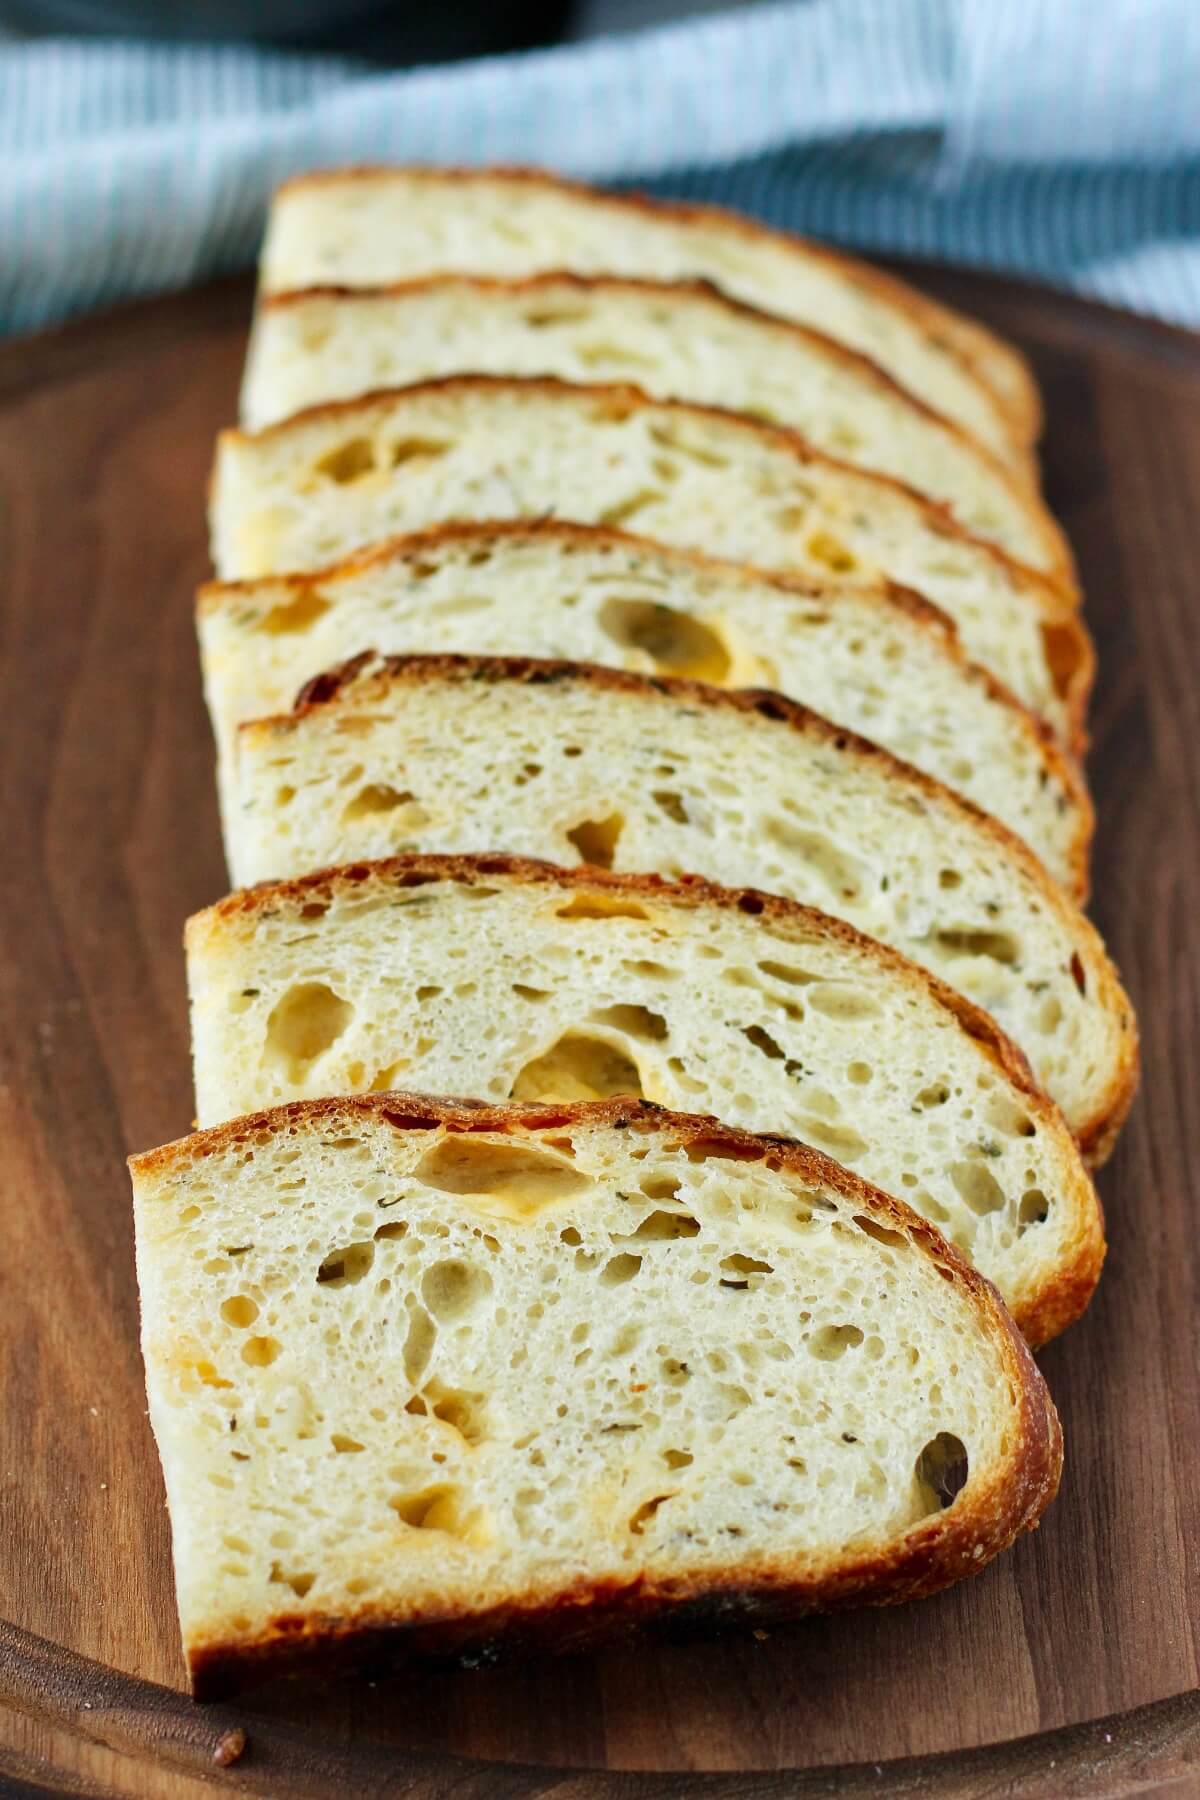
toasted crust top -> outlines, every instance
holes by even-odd
[[[299,187],[402,179],[455,185],[515,182],[572,196],[583,202],[617,207],[667,221],[714,226],[750,239],[804,254],[837,269],[850,284],[888,302],[938,339],[941,348],[982,388],[1018,446],[1029,449],[1041,434],[1042,412],[1040,395],[1026,359],[1012,345],[988,329],[880,269],[831,246],[768,226],[760,221],[716,205],[662,199],[639,192],[619,194],[523,165],[497,165],[487,168],[361,165],[300,173],[281,184],[277,192],[282,195]],[[988,378],[983,351],[1003,361],[1013,389],[1009,394]]]
[[[318,403],[252,433],[231,426],[218,433],[218,450],[275,441],[299,434],[320,420],[358,419],[379,408],[431,394],[501,393],[592,407],[616,420],[639,410],[658,411],[705,420],[752,437],[808,466],[831,469],[855,481],[873,484],[899,495],[923,512],[927,527],[938,535],[967,542],[1002,570],[1011,586],[1046,590],[1049,610],[1058,613],[1075,602],[1069,571],[1064,571],[1062,581],[1043,575],[962,526],[945,503],[932,498],[896,477],[865,469],[819,451],[797,432],[753,419],[727,408],[653,396],[631,383],[574,383],[552,376],[529,377],[468,373],[448,375],[397,387],[375,389],[351,398]]]

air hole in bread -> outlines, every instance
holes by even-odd
[[[415,802],[411,792],[398,790],[386,783],[372,783],[365,786],[347,803],[342,813],[343,823],[352,823],[358,820],[392,812],[401,807],[408,809],[405,823],[415,825],[427,822],[429,816],[426,810]]]
[[[397,1493],[390,1497],[387,1504],[410,1529],[436,1531],[456,1536],[466,1536],[468,1527],[462,1509],[460,1491],[452,1485],[440,1484],[412,1493]]]
[[[637,651],[649,658],[658,672],[721,684],[727,680],[732,663],[728,649],[716,631],[692,615],[657,602],[612,598],[605,602],[596,618],[598,625],[614,643],[625,649]]]
[[[949,1173],[954,1186],[962,1198],[975,1214],[982,1217],[1002,1209],[1005,1204],[1005,1194],[999,1183],[989,1170],[980,1163],[968,1162],[958,1162],[950,1165]]]
[[[486,1270],[472,1267],[461,1259],[448,1259],[431,1265],[422,1279],[421,1293],[430,1313],[442,1324],[455,1323],[468,1316],[482,1304],[492,1291],[492,1281]]]
[[[402,1360],[405,1373],[413,1386],[419,1385],[431,1359],[436,1342],[437,1333],[435,1324],[423,1307],[414,1301],[411,1306],[409,1326],[402,1352]]]
[[[800,1134],[804,1140],[840,1161],[849,1163],[862,1156],[868,1148],[866,1140],[850,1127],[838,1124],[813,1114],[802,1114],[799,1119]]]
[[[1008,932],[944,928],[934,933],[934,941],[949,953],[989,958],[1007,966],[1015,965],[1019,959],[1019,947],[1014,937]]]
[[[373,443],[365,437],[357,437],[343,443],[321,457],[314,466],[314,473],[341,485],[351,485],[375,469],[375,449]]]
[[[648,916],[644,908],[637,903],[599,892],[578,894],[568,902],[556,909],[556,917],[567,920],[582,919],[624,918],[645,921]]]
[[[471,1197],[477,1209],[490,1216],[517,1223],[529,1220],[546,1207],[580,1194],[591,1186],[591,1180],[558,1156],[534,1148],[486,1138],[446,1136],[425,1153],[414,1172],[416,1180],[436,1190]]]
[[[690,1452],[674,1449],[668,1449],[663,1452],[663,1459],[669,1468],[676,1469],[685,1468],[692,1465],[695,1457]]]
[[[667,1173],[652,1173],[642,1177],[639,1182],[639,1190],[645,1197],[655,1200],[677,1200],[682,1184],[680,1179]]]
[[[330,1252],[319,1265],[316,1276],[317,1284],[338,1288],[356,1284],[363,1279],[372,1267],[375,1256],[374,1242],[368,1240],[350,1243]]]
[[[818,976],[795,966],[785,964],[772,960],[764,960],[756,964],[759,970],[771,978],[789,985],[808,986],[820,980]]]
[[[809,1005],[827,1017],[839,1021],[857,1021],[879,1016],[881,1010],[878,1001],[871,995],[843,983],[823,982],[810,987],[807,998]]]
[[[950,1506],[967,1481],[969,1473],[968,1453],[961,1439],[952,1433],[941,1432],[921,1449],[916,1461],[915,1472],[919,1496],[925,1513],[941,1511]]]
[[[637,1062],[623,1049],[605,1039],[569,1032],[546,1052],[525,1065],[512,1084],[511,1097],[517,1100],[571,1101],[609,1098],[618,1095],[644,1097],[642,1078]]]
[[[534,1003],[543,1001],[551,997],[552,990],[539,989],[520,982],[511,983],[513,993],[526,1000]]]
[[[629,1239],[620,1241],[673,1241],[697,1236],[701,1229],[700,1223],[691,1215],[682,1211],[656,1210],[643,1219]]]
[[[366,1091],[374,1093],[387,1093],[397,1086],[398,1077],[408,1065],[408,1059],[401,1059],[376,1071],[367,1086]],[[428,1040],[420,1039],[417,1045],[419,1051],[424,1044],[428,1048]],[[348,1077],[351,1070],[347,1070]]]
[[[679,793],[668,790],[654,790],[651,797],[662,813],[677,823],[686,825],[691,822],[683,797]]]
[[[426,1384],[424,1391],[429,1415],[452,1428],[469,1444],[480,1443],[486,1436],[485,1395],[449,1386],[434,1378]]]
[[[293,600],[271,607],[258,622],[258,630],[273,635],[297,634],[308,630],[330,610],[331,604],[315,588],[305,587]]]
[[[629,1522],[629,1531],[635,1535],[641,1535],[660,1507],[673,1496],[665,1493],[642,1503],[631,1516]]]
[[[1018,1219],[1022,1228],[1045,1221],[1049,1213],[1049,1203],[1046,1196],[1040,1189],[1034,1188],[1024,1191],[1018,1209]]]
[[[280,1562],[273,1562],[269,1578],[271,1582],[288,1586],[296,1596],[302,1598],[309,1592],[316,1579],[316,1573],[311,1571],[286,1572]]]
[[[566,837],[578,853],[582,863],[604,869],[612,869],[616,850],[624,824],[621,814],[613,814],[605,818],[585,820],[566,832]]]
[[[849,573],[858,568],[858,561],[846,545],[829,532],[821,530],[811,534],[807,543],[807,552],[811,559],[839,575]]]
[[[654,424],[649,427],[648,436],[661,447],[672,450],[707,468],[724,468],[729,466],[729,460],[727,456],[689,437],[681,424]]]
[[[270,1366],[278,1357],[282,1348],[278,1341],[268,1336],[256,1336],[248,1339],[243,1344],[241,1354],[243,1362],[250,1366],[261,1367]]]
[[[595,1011],[589,1016],[593,1022],[610,1026],[629,1035],[653,1042],[663,1042],[668,1035],[667,1021],[661,1014],[638,1004],[616,1004]]]
[[[324,1055],[343,1034],[354,1016],[354,1006],[339,996],[324,982],[307,982],[289,989],[276,1004],[268,1019],[263,1061],[275,1066],[289,1082],[303,1082],[310,1065]]]
[[[227,1323],[239,1329],[246,1328],[255,1321],[259,1313],[259,1307],[253,1299],[245,1295],[235,1295],[225,1300],[220,1309],[221,1318]]]
[[[736,1253],[721,1260],[720,1268],[726,1272],[724,1277],[720,1279],[719,1285],[724,1288],[747,1290],[750,1286],[750,1276],[773,1273],[773,1265],[740,1253]]]
[[[661,491],[647,486],[637,490],[623,501],[612,505],[599,514],[597,523],[612,529],[625,525],[639,513],[662,502],[665,497]]]
[[[1037,1128],[1029,1114],[1004,1093],[997,1092],[988,1097],[983,1114],[993,1127],[1006,1135],[1014,1137],[1029,1138],[1036,1135]]]
[[[785,1053],[779,1044],[764,1027],[757,1025],[739,1028],[750,1043],[770,1060],[784,1060]]]
[[[903,1248],[907,1241],[905,1234],[884,1227],[865,1214],[854,1215],[854,1223],[866,1234],[879,1243]]]
[[[629,1253],[623,1253],[609,1259],[604,1265],[600,1274],[601,1283],[606,1286],[620,1286],[635,1278],[642,1266],[642,1256]]]
[[[417,460],[433,460],[445,454],[451,447],[448,442],[429,438],[410,437],[394,441],[389,448],[389,458],[391,467],[395,468]]]
[[[862,869],[857,860],[839,849],[828,836],[817,830],[799,826],[777,816],[768,816],[763,823],[763,830],[769,839],[805,863],[823,882],[831,894],[843,899],[853,899],[861,894],[863,887]]]
[[[959,888],[962,884],[962,878],[958,871],[947,867],[939,870],[938,885],[943,890],[949,891]]]

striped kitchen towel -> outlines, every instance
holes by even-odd
[[[1189,0],[798,0],[550,51],[401,73],[381,73],[350,61],[239,49],[46,41],[0,47],[0,331],[25,331],[123,298],[168,290],[252,262],[271,189],[289,172],[343,161],[538,162],[587,178],[736,205],[775,223],[864,248],[946,258],[1034,276],[1200,327],[1200,3]]]

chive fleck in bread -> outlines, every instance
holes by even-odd
[[[1124,1059],[1133,1055],[1131,1010],[1093,927],[1021,845],[989,819],[906,765],[773,694],[721,690],[563,663],[462,658],[400,658],[316,678],[309,699],[290,716],[246,724],[239,735],[237,806],[231,820],[231,873],[239,885],[407,851],[460,854],[499,850],[556,862],[673,875],[692,873],[729,885],[749,885],[826,910],[910,956],[992,1013],[1066,1112],[1094,1105],[1096,1088],[1077,1084],[1085,1061],[1129,1079]]]
[[[787,575],[892,579],[917,590],[953,618],[967,651],[1043,717],[1052,712],[1060,658],[1075,669],[1086,656],[1076,614],[1058,590],[957,530],[945,511],[892,482],[818,456],[791,434],[725,413],[648,399],[635,389],[467,376],[321,407],[257,434],[225,432],[219,442],[211,500],[212,557],[222,579],[313,569],[392,534],[458,519],[563,517],[606,526],[632,525],[650,537]]]
[[[1019,353],[980,325],[862,262],[721,209],[606,194],[535,171],[380,168],[320,172],[288,182],[275,196],[262,255],[262,283],[267,292],[331,284],[359,287],[459,272],[512,279],[558,270],[674,281],[707,279],[736,299],[816,329],[870,357],[925,403],[961,424],[998,452],[1024,462],[1041,425],[1037,387]]]
[[[968,436],[915,401],[870,362],[821,336],[729,300],[703,287],[553,275],[514,285],[461,277],[376,290],[306,290],[265,300],[255,324],[242,396],[242,423],[255,430],[313,405],[463,372],[556,377],[577,382],[634,381],[652,395],[726,408],[799,432],[814,448],[868,470],[895,477],[947,506],[960,525],[1026,564],[1073,586],[1071,557],[1061,533],[1032,487]]]
[[[365,552],[332,569],[247,583],[211,584],[198,596],[197,617],[206,692],[217,744],[222,813],[232,850],[237,725],[246,720],[286,711],[309,679],[371,647],[387,653],[440,649],[562,656],[655,673],[694,675],[722,685],[767,685],[811,705],[969,796],[1027,840],[1053,873],[1078,895],[1085,891],[1092,810],[1077,770],[1026,711],[963,656],[946,621],[918,597],[897,589],[779,581],[597,528],[546,523],[445,527]]]
[[[288,1106],[131,1159],[148,1401],[166,1478],[183,1643],[195,1691],[204,1697],[283,1668],[417,1653],[460,1654],[507,1638],[564,1650],[664,1612],[719,1623],[918,1597],[975,1571],[1037,1521],[1058,1487],[1062,1433],[1045,1385],[993,1291],[921,1220],[811,1150],[622,1101],[598,1106],[484,1109],[395,1095]]]
[[[894,952],[823,914],[754,892],[550,867],[507,857],[409,857],[349,867],[236,894],[188,922],[187,943],[198,1120],[203,1126],[289,1099],[408,1086],[493,1100],[602,1098],[626,1091],[673,1107],[695,1106],[741,1128],[779,1132],[811,1142],[936,1222],[998,1287],[1033,1342],[1049,1337],[1081,1312],[1097,1279],[1104,1244],[1096,1195],[1061,1115],[1033,1083],[1023,1058],[987,1015]]]

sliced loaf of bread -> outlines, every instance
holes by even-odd
[[[812,1150],[634,1104],[494,1110],[399,1095],[290,1105],[131,1159],[147,1395],[166,1482],[183,1644],[195,1693],[204,1698],[290,1667],[464,1651],[502,1639],[564,1650],[668,1611],[719,1622],[767,1621],[840,1606],[912,1599],[974,1572],[1039,1519],[1059,1483],[1062,1432],[1043,1380],[994,1293],[927,1224]]]
[[[1065,1123],[992,1019],[901,956],[826,915],[751,891],[550,867],[511,858],[403,857],[239,892],[188,922],[187,943],[198,1120],[203,1126],[289,1099],[408,1086],[493,1100],[602,1098],[621,1092],[710,1112],[736,1126],[803,1138],[906,1201],[939,1226],[997,1285],[1032,1341],[1052,1336],[1083,1309],[1099,1274],[1104,1238],[1096,1195]]]
[[[1016,351],[985,328],[865,263],[721,209],[608,194],[535,171],[380,168],[324,171],[295,179],[278,190],[271,209],[260,271],[266,292],[333,284],[361,287],[460,272],[511,279],[557,270],[673,281],[707,279],[736,299],[816,329],[874,360],[919,399],[962,425],[998,452],[1024,463],[1040,428],[1040,401],[1027,365]]]
[[[230,855],[237,829],[234,787],[237,727],[246,720],[286,711],[309,679],[371,647],[389,654],[429,649],[563,656],[657,674],[695,675],[721,685],[773,687],[880,744],[968,796],[1024,838],[1054,874],[1078,895],[1086,886],[1092,808],[1077,770],[1030,715],[962,654],[947,621],[916,597],[896,588],[782,581],[596,528],[543,524],[449,527],[403,539],[314,574],[208,586],[199,593],[197,618],[206,692],[218,750],[218,781]]]
[[[916,402],[866,359],[806,329],[736,303],[704,287],[554,275],[514,284],[460,277],[375,290],[304,290],[264,301],[254,329],[242,393],[242,423],[255,430],[317,404],[460,373],[555,377],[581,383],[634,381],[652,396],[723,407],[796,431],[817,449],[859,467],[896,478],[947,506],[958,523],[1021,562],[1074,586],[1071,556],[1061,533],[1035,491],[974,440]]]
[[[777,697],[561,663],[460,657],[369,661],[313,682],[308,700],[288,715],[241,728],[230,869],[239,885],[410,851],[457,854],[504,851],[545,860],[675,876],[692,873],[729,885],[749,885],[824,909],[923,964],[994,1015],[1072,1124],[1086,1125],[1098,1088],[1078,1079],[1082,1066],[1122,1070],[1129,1007],[1095,930],[1021,845],[984,815],[876,747]]]
[[[945,511],[884,477],[869,475],[811,452],[794,435],[735,416],[679,403],[650,401],[636,389],[467,376],[320,407],[257,434],[226,431],[219,440],[210,507],[213,558],[218,576],[228,579],[314,569],[387,536],[451,520],[552,517],[635,529],[663,542],[802,577],[890,578],[918,591],[952,617],[967,650],[1041,716],[1054,719],[1062,684],[1058,671],[1087,661],[1086,638],[1070,603],[1053,587],[957,529]]]

